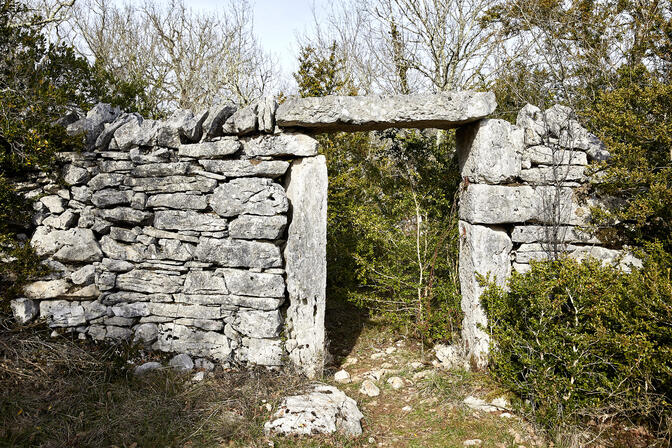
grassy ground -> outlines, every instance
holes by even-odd
[[[389,371],[378,383],[382,394],[373,398],[359,394],[359,382],[336,385],[357,401],[364,415],[362,436],[351,440],[337,436],[306,438],[264,437],[262,427],[282,398],[303,389],[307,382],[296,376],[263,370],[247,371],[218,371],[195,384],[190,374],[182,375],[166,370],[141,378],[132,376],[128,359],[150,360],[152,355],[128,348],[97,345],[64,337],[50,338],[48,330],[36,324],[32,328],[14,329],[0,325],[0,446],[25,447],[321,447],[463,447],[466,440],[481,439],[483,447],[497,448],[546,446],[523,419],[471,411],[461,403],[469,395],[492,399],[504,393],[486,376],[462,371],[445,372],[431,368],[431,356],[419,344],[350,309],[332,310],[328,325],[335,357],[328,373],[339,369],[343,363],[354,378],[361,378],[372,370],[384,368]],[[406,385],[397,391],[384,382],[391,374],[404,378]],[[433,373],[419,379],[416,372],[424,370]],[[412,369],[410,362],[422,362],[424,367]],[[327,373],[323,382],[332,383]]]

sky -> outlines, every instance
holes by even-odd
[[[254,11],[254,24],[255,32],[263,48],[276,56],[281,66],[283,76],[290,76],[295,72],[298,66],[296,59],[297,55],[296,35],[308,30],[313,22],[313,2],[317,5],[319,15],[319,4],[324,4],[329,0],[250,0]],[[192,8],[204,11],[216,9],[229,2],[221,0],[186,0],[186,4]]]

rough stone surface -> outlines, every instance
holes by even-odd
[[[21,324],[24,324],[29,322],[39,315],[39,308],[36,303],[32,300],[27,298],[20,298],[11,300],[10,305],[15,320]]]
[[[293,435],[331,434],[337,432],[350,436],[359,436],[362,432],[360,421],[364,416],[359,410],[355,401],[333,386],[315,385],[309,393],[285,398],[281,403],[276,413],[272,416],[271,420],[264,425],[264,431],[268,436],[272,433]]]
[[[534,189],[530,186],[521,186],[515,187],[479,184],[469,184],[460,197],[460,219],[475,224],[496,224],[525,222],[533,219],[536,215],[538,200]]]
[[[287,217],[284,215],[268,216],[242,215],[230,222],[229,229],[229,234],[232,238],[249,239],[263,239],[274,240],[283,236],[287,223]]]
[[[226,177],[249,177],[254,176],[275,178],[284,175],[287,170],[289,163],[285,161],[262,161],[254,159],[248,160],[203,160],[198,163],[208,171],[218,173]]]
[[[290,360],[310,378],[321,374],[325,355],[325,346],[324,323],[326,296],[326,229],[327,207],[327,187],[328,181],[325,156],[318,156],[313,158],[306,158],[293,162],[289,172],[286,189],[293,213],[291,222],[288,229],[287,242],[284,252],[289,307],[286,314],[286,331],[288,338],[286,345]]]
[[[173,357],[169,362],[169,366],[174,369],[181,372],[185,372],[193,370],[194,366],[193,361],[189,355],[182,353],[184,354],[179,354]]]
[[[135,368],[133,372],[135,376],[141,376],[152,371],[160,369],[163,367],[161,363],[157,362],[146,362],[148,363],[143,363],[143,364],[136,367]]]
[[[284,189],[278,184],[273,182],[269,179],[251,178],[238,178],[226,183],[221,184],[215,191],[209,204],[215,212],[223,217],[228,217],[245,214],[264,215],[273,215],[287,212],[288,208],[287,196]]]
[[[281,255],[278,246],[268,242],[227,239],[223,240],[203,237],[196,248],[195,257],[199,261],[216,263],[217,265],[225,267],[246,267],[267,269],[265,268],[282,267],[282,262]]]
[[[313,138],[304,134],[294,133],[282,133],[282,134],[271,136],[259,136],[243,141],[243,150],[246,155],[251,157],[266,156],[296,156],[305,157],[316,156],[318,153],[318,142]]]
[[[215,215],[210,214],[206,214],[190,211],[180,211],[166,210],[155,212],[154,226],[158,229],[163,230],[181,230],[198,231],[213,232],[226,231],[228,226],[227,221],[222,219]]]
[[[219,140],[208,142],[203,142],[195,144],[187,144],[179,146],[178,155],[184,157],[215,159],[231,155],[237,152],[240,148],[241,144],[237,139],[229,137],[225,137]]]
[[[521,157],[520,153],[524,147],[522,130],[513,126],[504,120],[494,119],[486,119],[458,129],[456,136],[457,144],[457,149],[462,176],[467,178],[471,182],[481,182],[491,184],[496,184],[510,181],[521,174]]]
[[[447,92],[431,95],[361,96],[330,96],[315,98],[291,98],[279,106],[276,115],[277,125],[281,127],[300,127],[323,131],[371,130],[395,127],[430,128],[452,128],[484,118],[495,110],[496,104],[494,93],[463,92]]]
[[[490,275],[490,279],[503,287],[511,272],[510,255],[512,248],[512,243],[505,229],[500,227],[490,227],[470,224],[464,221],[459,221],[460,244],[459,263],[459,273],[462,297],[462,309],[465,314],[463,324],[462,336],[465,344],[469,362],[477,368],[481,368],[487,365],[487,356],[489,349],[489,336],[484,330],[487,325],[487,318],[479,300],[484,287],[480,285],[475,274]]]

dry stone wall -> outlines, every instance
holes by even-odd
[[[600,203],[588,193],[589,163],[609,157],[602,144],[573,118],[571,110],[558,105],[545,111],[528,105],[520,111],[516,124],[485,118],[496,109],[492,93],[448,92],[433,95],[303,98],[292,99],[279,106],[270,98],[240,109],[224,104],[198,114],[180,110],[164,121],[147,120],[100,104],[84,117],[70,117],[68,133],[84,136],[86,151],[61,154],[63,187],[53,183],[47,175],[23,187],[27,195],[36,197],[32,245],[53,273],[25,287],[25,296],[11,303],[18,320],[28,320],[38,315],[52,325],[98,340],[132,339],[158,350],[184,353],[232,363],[277,366],[290,362],[312,377],[320,375],[325,355],[326,221],[327,173],[325,159],[317,154],[317,142],[307,134],[405,127],[457,128],[458,153],[463,178],[459,214],[460,250],[459,265],[464,317],[463,338],[472,366],[486,365],[489,342],[477,274],[488,275],[502,286],[513,270],[524,272],[532,261],[562,252],[578,258],[595,257],[629,268],[639,260],[600,246],[599,240],[585,231],[590,206]]]
[[[324,304],[325,265],[326,229],[326,167],[324,158],[317,155],[317,141],[306,135],[276,131],[274,120],[276,103],[269,99],[239,110],[229,105],[218,106],[197,115],[180,110],[164,121],[148,120],[101,104],[66,128],[71,135],[83,134],[87,151],[61,154],[64,185],[35,185],[27,194],[36,197],[34,223],[37,227],[30,243],[53,271],[48,276],[25,287],[25,297],[12,304],[26,319],[38,314],[52,327],[66,329],[97,340],[133,340],[160,351],[184,353],[230,363],[280,366],[294,349],[306,351],[304,338],[309,339],[309,351],[323,349],[323,314],[298,336],[291,331],[283,335],[284,320],[302,322],[307,312],[313,313],[313,303],[306,312],[300,301],[313,294]],[[290,271],[307,254],[314,272]],[[318,284],[316,293],[302,282],[307,273]],[[313,373],[318,369],[307,361],[301,365]],[[286,348],[282,338],[289,337],[293,344]],[[288,212],[294,211],[294,224]],[[287,273],[285,259],[291,264]]]
[[[619,251],[601,247],[599,239],[586,232],[591,206],[600,206],[600,201],[590,194],[591,162],[606,160],[609,156],[602,143],[575,120],[571,109],[557,105],[545,111],[528,104],[519,112],[515,126],[503,120],[487,119],[459,129],[457,133],[458,153],[464,182],[461,193],[459,214],[460,250],[459,267],[464,317],[463,338],[471,363],[477,367],[486,366],[489,340],[486,328],[487,320],[479,299],[483,289],[477,279],[477,274],[488,275],[503,287],[512,271],[527,272],[530,261],[545,259],[561,254],[580,259],[591,256],[607,262],[620,264],[625,269],[639,265],[639,260]]]

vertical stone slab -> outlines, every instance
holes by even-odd
[[[489,350],[489,335],[484,331],[487,324],[485,313],[480,301],[480,296],[484,289],[477,280],[477,273],[485,276],[490,273],[490,279],[495,281],[498,285],[503,286],[511,273],[511,266],[510,255],[512,248],[512,242],[504,228],[496,226],[473,225],[461,220],[459,226],[460,241],[459,266],[459,274],[462,298],[461,305],[464,315],[462,335],[469,361],[476,368],[484,368],[487,364],[487,357]]]
[[[327,211],[327,191],[328,181],[325,156],[296,159],[289,168],[286,184],[286,191],[290,204],[290,220],[286,246],[284,254],[285,259],[289,300],[285,328],[287,337],[286,348],[290,361],[310,378],[320,375],[323,369],[325,345],[325,330],[324,325],[326,294],[326,233]]]

